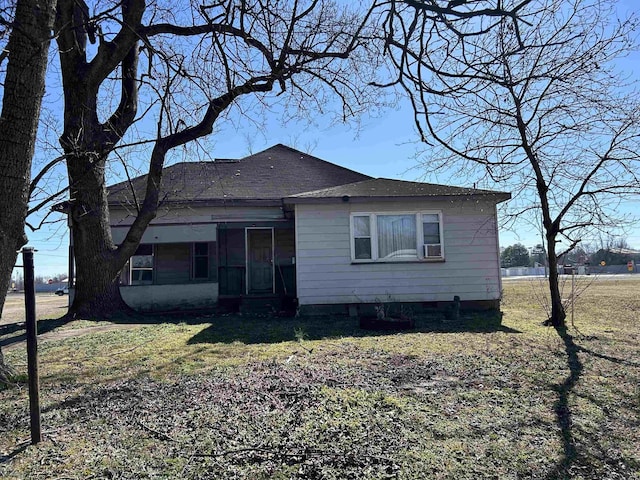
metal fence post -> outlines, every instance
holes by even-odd
[[[34,248],[30,247],[26,247],[22,249],[23,258],[26,322],[27,351],[30,412],[31,432],[31,443],[35,445],[42,440],[41,433],[41,415],[39,397],[39,376],[38,367],[37,334],[35,290],[34,259]]]

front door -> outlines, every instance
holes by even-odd
[[[247,229],[247,246],[248,294],[273,293],[273,233],[272,229]]]

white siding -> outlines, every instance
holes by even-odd
[[[418,201],[414,202],[344,203],[315,205],[309,204],[296,205],[296,257],[298,297],[300,305],[373,302],[380,301],[422,302],[433,301],[452,301],[454,295],[459,295],[462,301],[499,299],[501,292],[495,207],[493,203],[462,199],[452,202]],[[444,262],[352,263],[350,247],[350,213],[355,212],[416,212],[425,210],[441,210],[443,215],[443,237],[445,257]]]
[[[186,241],[193,242],[208,242],[217,240],[217,224],[213,223],[209,224],[153,225],[148,226],[143,235],[140,243],[147,244],[169,244],[178,243]],[[129,230],[130,226],[112,226],[112,238],[115,244],[121,244]]]
[[[230,221],[254,222],[263,221],[276,221],[285,219],[281,207],[212,207],[195,205],[193,206],[173,206],[169,208],[161,206],[156,217],[152,220],[151,225],[212,223]],[[136,213],[123,207],[110,207],[110,222],[113,227],[131,225],[136,217]]]

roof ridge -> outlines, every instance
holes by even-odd
[[[346,171],[351,173],[355,173],[362,176],[367,177],[367,179],[372,179],[373,177],[363,173],[343,166],[321,158],[309,153],[304,152],[284,144],[279,143],[260,151],[243,158],[240,160],[246,160],[250,158],[266,152],[277,147],[285,149],[293,153],[300,154],[302,157],[311,159],[315,161],[335,167]]]
[[[304,155],[304,152],[298,150],[293,148],[293,147],[288,146],[281,143],[278,143],[264,149],[241,158],[240,160],[243,160],[251,158],[264,153],[277,147],[285,148],[286,149],[290,151],[295,153],[299,153]]]
[[[164,167],[161,188],[167,199],[189,199],[194,200],[226,198],[249,198],[254,199],[265,198],[283,198],[296,193],[356,182],[371,180],[370,176],[295,149],[279,143],[251,155],[232,161],[189,159],[173,163]],[[143,195],[147,176],[146,172],[130,180],[126,180],[109,186],[109,193],[112,203],[125,200],[134,193],[139,196]]]

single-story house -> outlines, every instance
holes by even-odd
[[[372,178],[280,144],[239,160],[221,159],[205,162],[185,162],[166,167],[162,179],[162,205],[121,277],[123,298],[130,306],[143,311],[206,307],[222,304],[239,305],[258,301],[279,309],[283,302],[299,307],[301,313],[356,312],[381,302],[408,303],[417,306],[440,306],[459,295],[462,307],[498,308],[501,294],[501,286],[496,204],[511,198],[509,193],[379,178]],[[145,176],[109,187],[109,203],[113,240],[121,243],[136,214],[135,199],[142,197]]]

